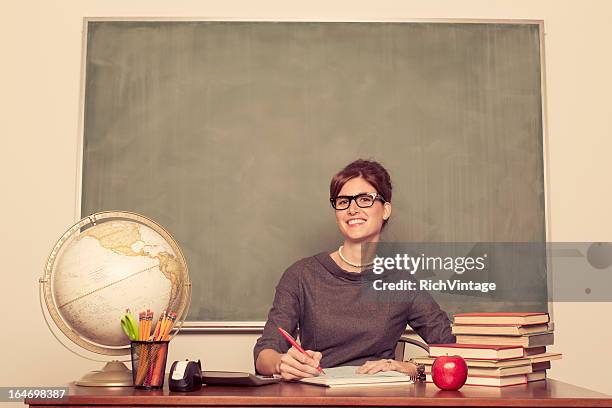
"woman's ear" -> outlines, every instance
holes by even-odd
[[[388,220],[390,217],[392,211],[392,207],[391,203],[387,202],[385,202],[384,205],[383,220]]]

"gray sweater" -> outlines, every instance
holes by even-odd
[[[404,301],[370,301],[363,298],[363,286],[372,284],[362,274],[344,271],[333,260],[326,252],[298,261],[285,271],[276,288],[275,297],[262,336],[258,339],[254,348],[254,361],[263,349],[272,349],[285,354],[291,345],[278,333],[278,327],[285,329],[297,339],[299,335],[302,348],[321,352],[323,356],[321,362],[323,368],[344,365],[360,365],[369,360],[393,358],[395,346],[408,324],[428,343],[455,343],[455,338],[451,332],[449,319],[430,295],[423,291],[407,291]]]

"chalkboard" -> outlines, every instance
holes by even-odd
[[[356,158],[376,158],[389,169],[394,185],[393,216],[383,236],[384,241],[437,242],[546,242],[543,151],[541,27],[539,23],[379,22],[93,21],[86,21],[86,42],[80,208],[83,216],[102,210],[136,211],[159,222],[176,237],[188,261],[194,294],[188,320],[206,322],[246,322],[265,321],[279,277],[287,267],[300,258],[336,249],[342,241],[328,201],[331,175]],[[546,264],[539,258],[525,268],[512,268],[517,280],[534,275],[538,277],[531,309],[547,310]],[[524,301],[470,302],[442,296],[441,304],[450,313],[474,310],[525,310]]]

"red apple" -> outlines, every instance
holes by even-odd
[[[434,383],[442,390],[458,390],[465,384],[468,373],[468,368],[464,359],[459,356],[455,355],[453,356],[441,356],[436,358],[432,366],[432,378]]]

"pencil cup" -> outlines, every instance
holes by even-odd
[[[134,387],[140,389],[146,389],[150,390],[163,388],[168,348],[169,341],[132,341],[131,346],[132,374]]]

